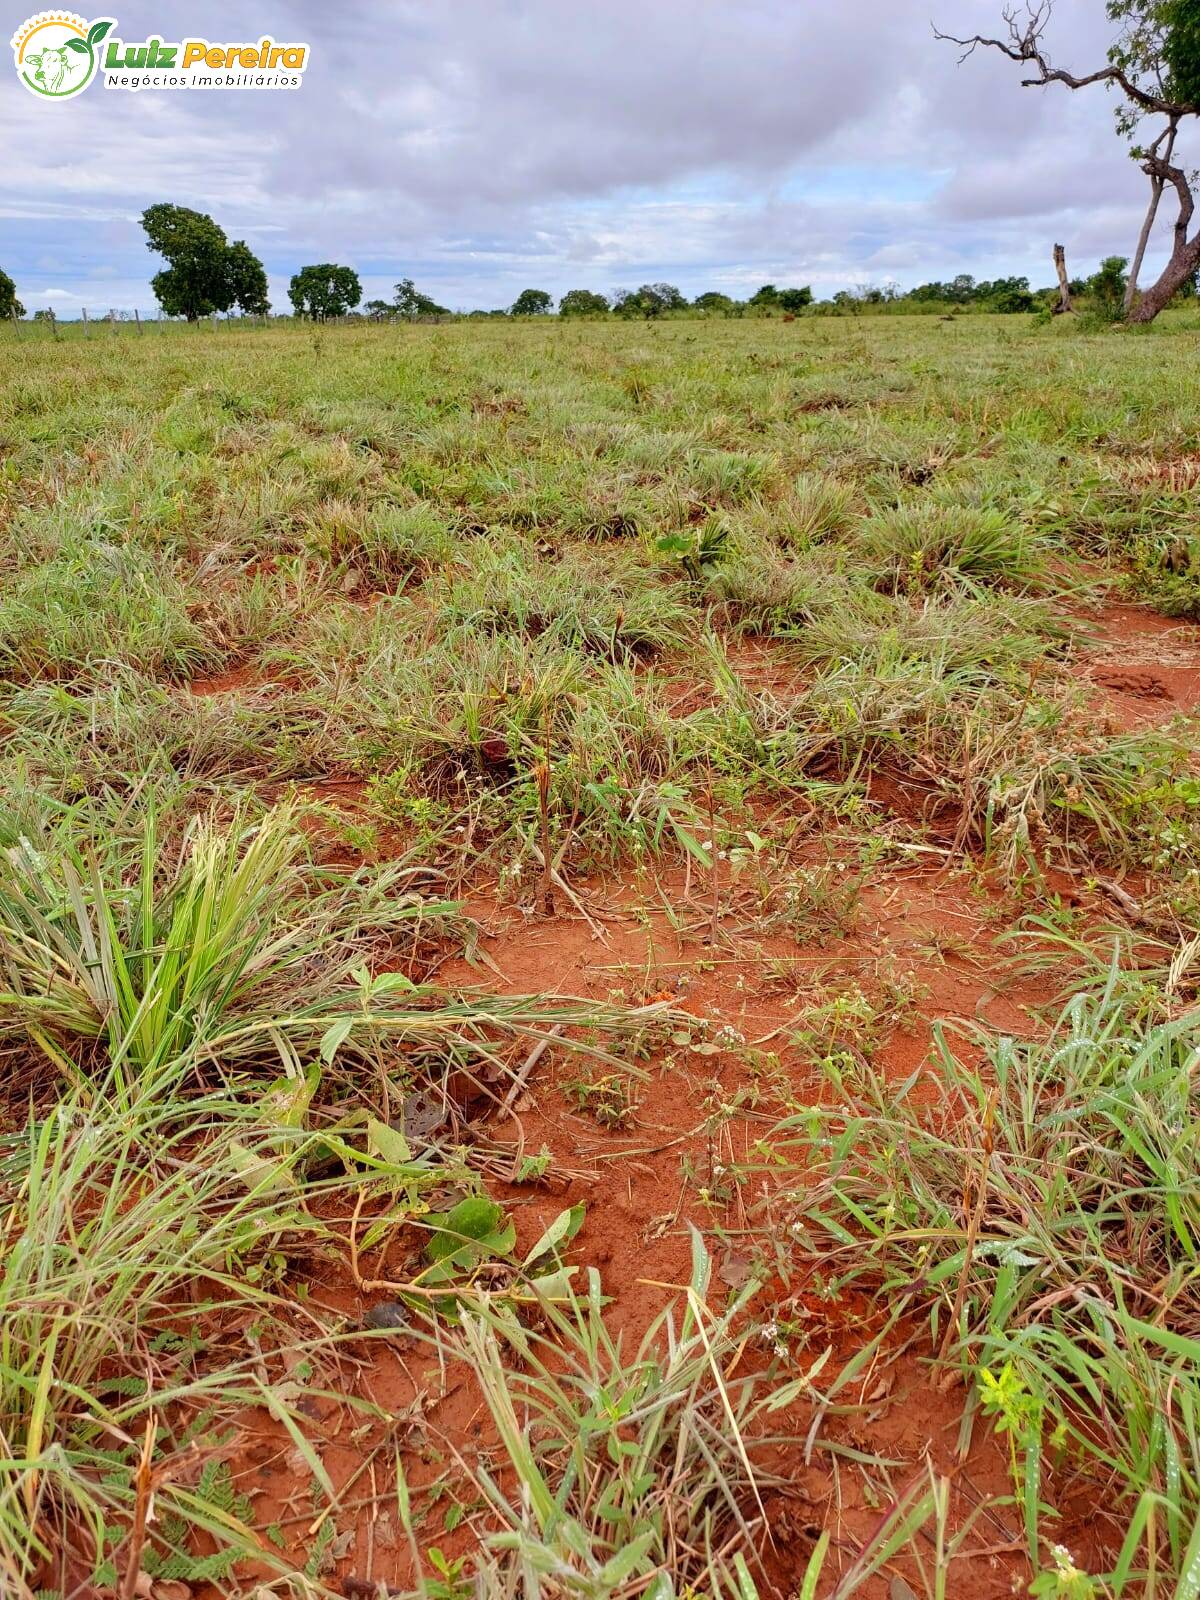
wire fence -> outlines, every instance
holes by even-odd
[[[439,323],[458,319],[453,315],[406,317],[383,317],[357,312],[337,317],[299,318],[289,315],[212,315],[189,322],[186,318],[165,316],[158,307],[145,312],[138,308],[80,309],[79,317],[59,318],[52,310],[35,312],[31,318],[19,318],[14,308],[9,317],[9,331],[18,338],[107,337],[126,335],[155,337],[170,329],[205,328],[244,331],[281,326],[364,326],[394,323]]]
[[[74,336],[94,337],[127,333],[134,335],[162,333],[165,329],[175,327],[227,327],[240,330],[269,326],[278,319],[268,316],[209,316],[189,324],[185,318],[165,316],[159,307],[145,312],[138,308],[80,309],[78,316],[60,318],[51,310],[35,312],[31,318],[19,318],[14,308],[9,317],[11,328],[17,337],[60,337],[69,332]]]

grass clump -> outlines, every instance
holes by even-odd
[[[217,1094],[187,1099],[187,1117],[181,1117],[182,1071],[176,1064],[139,1085],[101,1080],[94,1095],[77,1086],[45,1113],[0,1141],[0,1202],[3,1206],[4,1270],[0,1278],[0,1567],[5,1593],[27,1600],[39,1593],[114,1586],[133,1569],[193,1581],[228,1579],[239,1556],[261,1553],[247,1504],[231,1493],[220,1450],[243,1408],[263,1403],[262,1360],[236,1351],[248,1315],[269,1329],[279,1313],[274,1290],[291,1251],[316,1244],[325,1229],[297,1200],[306,1140],[264,1126],[263,1108]],[[160,1521],[148,1548],[138,1549],[138,1477],[156,1484]],[[201,1529],[216,1543],[207,1557],[197,1555],[191,1536]]]
[[[117,663],[176,680],[219,658],[219,651],[189,615],[186,589],[169,561],[135,548],[85,542],[44,564],[27,569],[0,599],[0,671],[12,682],[47,677],[70,679],[102,677]]]
[[[878,512],[858,525],[854,538],[877,584],[894,593],[919,593],[955,585],[977,588],[995,585],[1025,592],[1046,588],[1049,578],[1044,552],[1035,536],[997,510],[968,505],[954,506],[933,501]]]
[[[466,1319],[464,1341],[501,1443],[505,1472],[469,1469],[500,1525],[487,1539],[479,1576],[489,1594],[529,1596],[549,1581],[569,1593],[615,1596],[679,1593],[682,1587],[729,1598],[756,1593],[751,1568],[765,1533],[759,1482],[769,1475],[752,1464],[779,1385],[760,1376],[726,1377],[736,1346],[735,1309],[716,1316],[707,1306],[711,1263],[696,1237],[691,1285],[682,1308],[666,1309],[629,1354],[606,1326],[598,1276],[563,1305],[546,1305],[544,1326],[531,1330],[506,1313]]]
[[[862,1065],[842,1107],[797,1118],[814,1185],[798,1202],[799,1230],[838,1289],[862,1285],[927,1317],[933,1351],[961,1365],[975,1416],[993,1421],[1008,1442],[1031,1558],[1041,1570],[1053,1571],[1055,1532],[1043,1502],[1047,1483],[1083,1474],[1106,1505],[1090,1557],[1103,1594],[1139,1594],[1153,1572],[1163,1581],[1181,1580],[1200,1550],[1200,1306],[1196,1292],[1200,1221],[1195,1011],[1152,1022],[1115,963],[1101,986],[1073,998],[1044,1042],[984,1038],[986,1071],[977,1070],[940,1039],[936,1057],[939,1087],[931,1099],[920,1071],[898,1085]]]

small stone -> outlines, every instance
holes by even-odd
[[[381,1301],[371,1306],[363,1316],[363,1326],[368,1329],[378,1330],[407,1331],[411,1323],[410,1315],[407,1309],[400,1301]]]

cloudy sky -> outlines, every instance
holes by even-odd
[[[76,99],[49,105],[25,92],[8,66],[0,77],[0,261],[27,307],[150,309],[149,278],[161,263],[147,251],[136,217],[146,205],[166,199],[207,211],[265,260],[277,309],[286,309],[286,279],[305,262],[333,260],[357,267],[367,295],[385,295],[401,275],[453,308],[506,306],[522,287],[611,289],[664,278],[693,294],[712,287],[738,296],[764,282],[811,284],[819,297],[852,284],[1018,273],[1047,283],[1053,242],[1065,242],[1073,271],[1091,270],[1101,255],[1132,252],[1146,186],[1115,134],[1108,92],[1021,89],[1019,68],[988,53],[957,66],[955,50],[932,39],[931,18],[955,32],[995,31],[1001,0],[379,0],[378,4],[110,0],[122,39],[305,40],[312,52],[298,92],[114,92],[97,82]],[[1103,0],[1059,0],[1049,40],[1054,59],[1081,69],[1101,64],[1108,37]],[[3,43],[27,14],[9,3]]]

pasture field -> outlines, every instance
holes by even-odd
[[[1200,706],[1200,318],[1177,313],[1140,335],[994,316],[574,323],[2,330],[0,368],[0,1593],[170,1600],[238,1595],[615,1600],[1195,1596],[1200,1593],[1200,794],[1194,714]]]

